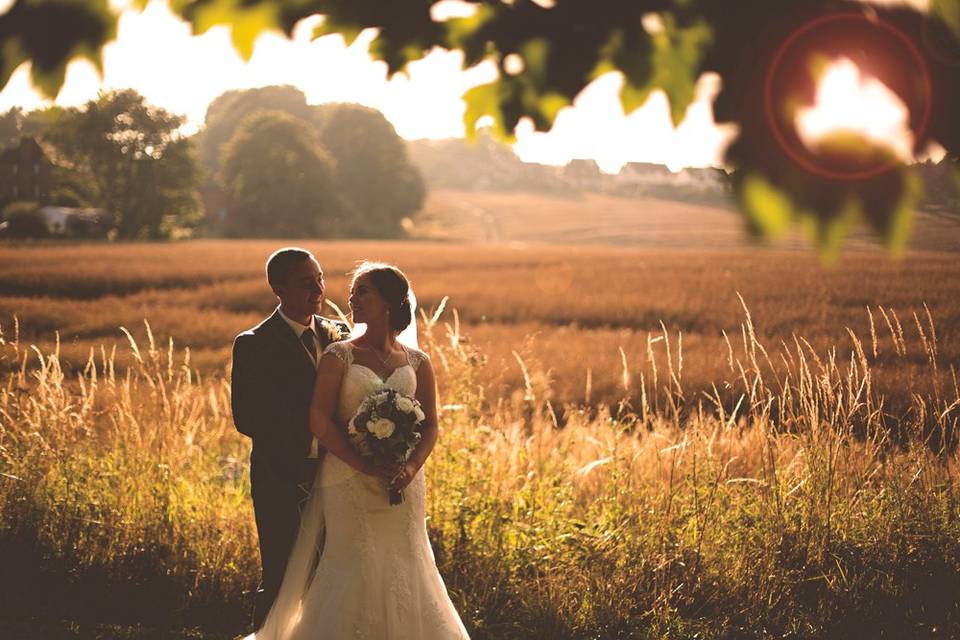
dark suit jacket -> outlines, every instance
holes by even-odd
[[[238,335],[234,340],[231,397],[234,423],[238,431],[253,439],[252,464],[266,467],[279,476],[295,484],[298,480],[303,461],[309,453],[312,436],[309,430],[309,412],[316,376],[314,364],[295,334],[277,310],[261,324]],[[346,337],[348,330],[345,324],[316,316],[321,350],[332,341]]]

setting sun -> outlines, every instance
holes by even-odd
[[[815,104],[811,107],[799,110],[796,118],[797,132],[804,145],[811,151],[817,151],[827,136],[840,133],[856,134],[890,150],[901,160],[908,161],[912,159],[913,137],[908,126],[909,114],[907,107],[897,95],[879,80],[862,74],[859,68],[849,59],[840,59],[830,64],[824,72],[817,89]]]

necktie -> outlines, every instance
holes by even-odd
[[[315,334],[312,328],[307,328],[301,335],[301,340],[314,361],[316,362],[317,358],[317,353],[315,339],[314,341]]]

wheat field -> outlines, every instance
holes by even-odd
[[[430,540],[452,597],[473,638],[960,638],[960,467],[956,452],[960,397],[957,379],[960,315],[956,253],[916,249],[896,263],[878,249],[854,248],[831,268],[799,248],[685,248],[422,241],[306,243],[326,269],[329,300],[343,306],[349,269],[361,258],[394,261],[409,273],[420,301],[420,341],[437,364],[443,414],[440,445],[426,467]],[[233,638],[247,632],[258,563],[247,473],[248,442],[233,430],[229,409],[229,350],[232,336],[262,319],[276,304],[264,282],[262,262],[278,243],[254,241],[197,241],[179,244],[5,246],[0,254],[0,585],[0,631],[12,637]]]
[[[649,342],[662,340],[663,331],[676,332],[682,343],[682,386],[695,396],[709,390],[728,364],[729,345],[742,354],[743,304],[750,308],[759,338],[775,346],[801,335],[814,349],[851,348],[848,329],[863,337],[872,331],[885,340],[902,335],[919,340],[917,324],[929,312],[936,322],[942,356],[949,362],[960,362],[960,267],[953,252],[917,251],[896,262],[880,249],[852,251],[833,266],[826,266],[808,250],[761,249],[652,249],[585,246],[501,245],[428,242],[408,243],[340,242],[304,244],[318,256],[327,276],[327,299],[345,309],[349,272],[360,258],[387,260],[402,266],[413,281],[421,309],[432,311],[446,298],[448,308],[457,312],[462,329],[482,354],[482,376],[492,398],[507,396],[524,388],[520,359],[536,365],[554,402],[613,406],[625,399],[636,405],[644,391],[633,373],[650,359]],[[37,246],[8,247],[0,256],[0,318],[9,325],[16,315],[24,339],[50,351],[58,340],[62,361],[73,368],[85,365],[92,349],[122,347],[127,341],[120,327],[136,332],[148,321],[158,341],[190,346],[191,366],[203,372],[222,372],[228,364],[232,337],[269,315],[276,303],[263,275],[263,263],[277,242],[200,241],[180,244]],[[926,384],[924,353],[912,349],[894,364],[881,357],[876,366],[876,380],[897,403],[908,402],[914,386]],[[121,348],[118,356],[123,364],[132,362]],[[658,367],[667,364],[655,351]]]

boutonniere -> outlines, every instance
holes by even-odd
[[[346,326],[339,323],[323,319],[320,323],[329,343],[337,342],[344,339],[349,336],[349,330]]]

